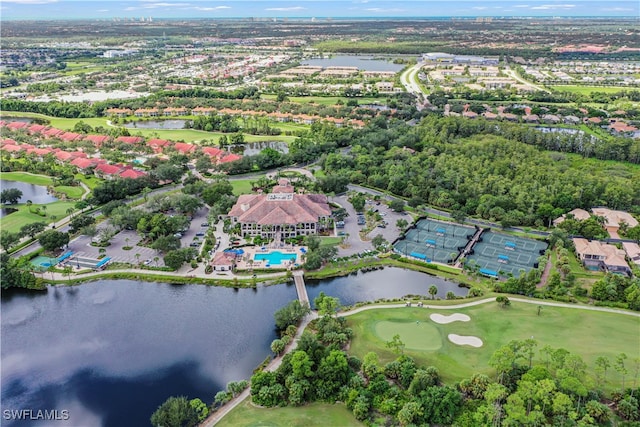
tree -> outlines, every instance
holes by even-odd
[[[82,228],[93,224],[97,221],[95,219],[92,215],[86,214],[82,214],[74,217],[70,222],[70,229],[72,233],[76,233]]]
[[[508,297],[504,296],[501,295],[501,296],[496,297],[496,302],[500,304],[503,308],[510,306],[510,301]]]
[[[61,248],[69,243],[69,233],[60,232],[55,230],[47,230],[40,235],[38,240],[40,244],[46,251],[51,252],[55,251]]]
[[[272,352],[276,354],[276,355],[280,355],[284,350],[285,346],[284,342],[280,339],[276,339],[274,340],[273,340],[270,347]]]
[[[599,356],[595,362],[596,366],[595,370],[597,379],[600,387],[606,384],[606,376],[607,370],[611,365],[610,361],[607,357]]]
[[[333,316],[336,312],[336,311],[340,306],[339,298],[327,296],[324,292],[320,292],[320,294],[314,300],[314,304],[318,311],[321,316]]]
[[[391,209],[396,212],[404,212],[405,202],[399,199],[393,199],[389,204],[390,209]]]
[[[11,233],[6,230],[0,230],[0,245],[3,250],[7,251],[20,240],[20,235],[16,233]]]
[[[35,236],[41,232],[46,228],[46,224],[43,222],[37,222],[28,224],[22,226],[20,230],[20,234],[29,236],[30,238],[34,238]]]
[[[396,227],[401,231],[405,229],[408,225],[408,221],[402,218],[396,221]]]
[[[386,347],[392,349],[393,352],[397,355],[403,354],[405,346],[405,345],[400,339],[400,338],[399,334],[395,334],[397,335],[394,335],[391,341],[386,342]]]
[[[616,359],[614,363],[614,368],[622,377],[622,389],[624,392],[625,386],[625,377],[628,372],[628,371],[625,365],[625,360],[627,359],[627,355],[624,353],[620,353],[616,358]]]
[[[165,401],[152,415],[150,420],[152,425],[156,427],[194,427],[199,423],[200,419],[198,411],[190,403],[185,396],[175,397],[172,396]]]
[[[287,327],[291,325],[297,325],[304,316],[310,312],[308,305],[302,305],[298,299],[292,301],[284,307],[278,310],[274,315],[277,329],[281,331],[286,330]]]
[[[0,286],[4,289],[12,287],[27,288],[34,288],[36,285],[36,279],[31,270],[32,266],[29,261],[12,258],[6,253],[2,253],[0,256]]]
[[[431,285],[428,291],[431,296],[432,300],[434,300],[436,295],[437,295],[438,291],[438,290],[437,286],[433,285]]]
[[[11,188],[0,191],[0,203],[7,204],[17,204],[20,198],[22,197],[23,193],[20,189]]]
[[[380,250],[384,249],[387,245],[387,241],[382,234],[378,234],[371,240],[372,244],[376,249]]]

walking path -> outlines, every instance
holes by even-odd
[[[318,317],[317,312],[313,311],[303,319],[292,341],[285,349],[282,354],[271,361],[264,370],[271,372],[276,370],[281,365],[284,355],[296,349],[300,338],[306,327],[310,322]],[[250,395],[250,387],[244,390],[244,391],[213,413],[204,421],[199,425],[202,427],[208,427],[213,426],[217,423],[228,413],[243,401]]]
[[[509,300],[512,301],[538,305],[587,310],[613,313],[640,317],[640,312],[633,312],[625,310],[605,307],[589,306],[573,304],[550,302],[542,300],[530,299],[508,296]],[[495,303],[495,297],[454,305],[429,305],[425,304],[422,308],[441,310],[449,310],[470,307],[493,302]],[[407,307],[405,303],[395,304],[371,305],[356,308],[345,312],[338,313],[339,316],[349,316],[363,311],[383,308],[402,308]]]

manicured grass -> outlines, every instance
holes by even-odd
[[[63,193],[70,199],[75,199],[77,200],[81,198],[84,192],[83,188],[79,186],[75,187],[71,186],[56,186],[55,188],[54,186],[54,191],[58,192]]]
[[[430,322],[411,321],[405,320],[397,321],[394,319],[379,321],[375,324],[374,329],[376,336],[384,341],[391,341],[396,334],[400,335],[407,350],[430,351],[436,351],[442,347],[442,337],[439,330]]]
[[[74,177],[78,180],[85,184],[89,189],[93,189],[98,185],[103,182],[103,181],[99,179],[94,176],[92,176],[88,178],[83,174],[77,173]]]
[[[334,96],[301,96],[297,97],[288,97],[290,102],[303,103],[313,103],[321,105],[334,106],[340,100],[346,105],[347,102],[353,98]],[[354,99],[358,100],[358,104],[364,104],[377,103],[382,105],[386,105],[386,101],[384,97],[377,98],[373,97],[359,97]],[[260,99],[271,100],[275,100],[277,95],[263,94]]]
[[[74,206],[76,202],[74,201],[59,201],[47,204],[46,217],[44,217],[34,213],[36,208],[43,205],[31,205],[31,212],[29,212],[29,208],[24,204],[13,205],[11,207],[19,210],[0,219],[0,229],[8,231],[12,233],[18,232],[22,226],[36,222],[52,223],[51,215],[56,215],[56,223],[63,218],[68,216],[67,209]]]
[[[343,237],[320,237],[320,246],[333,246],[341,243],[343,239]]]
[[[205,140],[210,141],[217,142],[221,136],[226,134],[215,132],[209,132],[191,129],[166,130],[146,129],[135,129],[130,133],[137,135],[139,134],[147,138],[158,138],[172,140],[176,141],[183,140],[187,142],[201,141]],[[291,136],[286,136],[282,135],[278,136],[271,136],[253,135],[245,134],[244,136],[245,142],[272,141],[277,141],[292,142],[297,137]]]
[[[25,172],[3,172],[0,176],[2,180],[18,181],[36,185],[45,186],[50,186],[53,182],[50,176],[42,175],[38,175],[32,174]]]
[[[407,348],[405,353],[415,358],[420,365],[437,367],[445,382],[451,384],[478,372],[492,375],[496,373],[487,365],[491,355],[501,346],[512,340],[522,340],[532,337],[538,342],[538,351],[547,344],[553,348],[564,348],[573,353],[580,355],[586,363],[588,373],[593,376],[596,357],[605,356],[613,363],[617,354],[624,352],[632,359],[637,356],[640,347],[639,318],[627,315],[545,306],[541,309],[541,315],[537,317],[537,305],[513,302],[510,308],[502,308],[497,304],[489,303],[463,309],[447,311],[411,308],[369,310],[348,317],[348,324],[355,331],[349,352],[361,358],[367,353],[373,351],[379,354],[382,364],[393,360],[396,356],[385,344],[389,337],[380,338],[375,327],[381,321],[406,322],[415,326],[415,321],[429,322],[440,332],[443,346],[437,351],[418,351]],[[471,322],[456,322],[445,325],[436,324],[429,319],[429,315],[434,312],[448,314],[457,312],[471,316]],[[446,338],[449,333],[476,336],[483,340],[484,344],[480,349],[455,345]],[[621,376],[611,368],[607,374],[607,391],[621,385]],[[400,339],[408,343],[416,338],[411,335],[403,337],[403,329],[399,328]],[[544,363],[544,357],[536,351],[533,363]]]
[[[268,426],[279,427],[313,427],[336,426],[344,427],[359,426],[364,425],[356,420],[352,413],[342,404],[327,404],[315,403],[299,407],[267,408],[260,408],[255,406],[247,399],[226,415],[217,425],[221,427],[229,426],[240,427]]]
[[[231,180],[230,182],[233,187],[233,193],[236,195],[247,194],[251,194],[252,192],[252,187],[251,182],[254,180],[247,179],[245,180]]]
[[[619,92],[623,90],[634,90],[630,87],[613,87],[591,86],[569,85],[558,85],[556,86],[551,86],[552,90],[560,92],[567,92],[588,95],[593,92],[614,93]]]

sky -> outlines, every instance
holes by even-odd
[[[401,17],[469,17],[483,16],[504,17],[586,17],[629,17],[640,18],[640,0],[404,0],[335,0],[331,1],[303,0],[127,0],[0,0],[0,20],[82,19],[145,18],[268,18],[350,18],[361,17],[378,18]]]

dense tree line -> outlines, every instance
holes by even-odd
[[[28,260],[23,260],[12,258],[6,253],[2,253],[0,256],[0,285],[2,289],[13,287],[24,288],[35,288],[37,283],[35,276],[31,273],[32,265]]]
[[[116,200],[122,200],[134,195],[138,194],[145,188],[154,188],[158,187],[158,180],[152,176],[146,176],[136,179],[116,179],[103,182],[95,187],[90,197],[92,202],[99,205],[107,203]]]
[[[370,351],[362,360],[343,351],[353,334],[344,318],[334,316],[339,300],[322,294],[313,302],[321,317],[314,321],[302,335],[295,351],[285,355],[279,368],[272,372],[259,371],[251,377],[251,399],[256,404],[268,407],[293,405],[298,406],[312,401],[343,402],[356,418],[370,425],[450,425],[464,427],[479,427],[489,425],[518,426],[550,425],[559,426],[586,426],[607,425],[614,417],[613,408],[622,419],[632,422],[640,419],[636,387],[638,360],[628,361],[626,354],[620,354],[613,361],[603,356],[598,358],[593,368],[595,379],[587,374],[587,365],[580,356],[547,346],[537,351],[538,342],[533,339],[514,340],[495,351],[488,363],[495,372],[495,379],[483,374],[476,374],[453,385],[443,385],[437,368],[419,366],[414,359],[404,353],[404,344],[397,334],[385,346],[398,357],[384,365],[377,354]],[[624,377],[634,371],[632,389],[624,386],[613,394],[611,408],[603,403],[602,387],[606,384],[608,368],[613,368]],[[282,330],[283,339],[274,341],[271,348],[279,355],[295,330]]]

